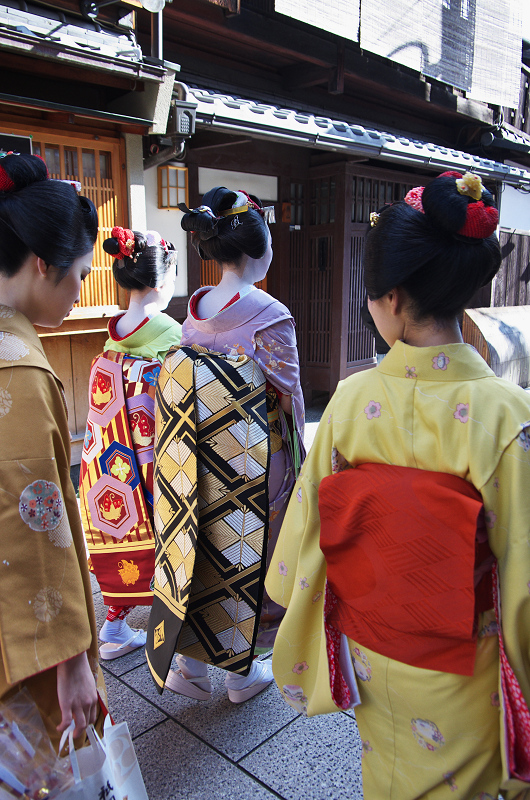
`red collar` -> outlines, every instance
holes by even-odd
[[[198,320],[205,319],[198,316],[197,308],[199,300],[211,290],[207,289],[198,292],[191,297],[189,306],[190,314],[194,319]],[[236,302],[240,299],[239,291],[223,307],[220,311],[224,310]]]
[[[109,335],[112,340],[116,342],[120,342],[126,339],[130,336],[135,333],[149,321],[148,317],[141,321],[137,327],[132,331],[128,333],[124,336],[120,336],[117,332],[116,327],[118,320],[124,315],[120,314],[113,317],[109,320],[108,327]]]

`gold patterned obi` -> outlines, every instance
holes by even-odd
[[[279,410],[279,399],[275,388],[267,382],[266,400],[268,423],[269,423],[271,456],[281,450],[283,443]]]

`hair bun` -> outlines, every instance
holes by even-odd
[[[436,178],[425,187],[418,187],[410,191],[405,198],[405,202],[425,214],[433,226],[454,235],[459,235],[474,239],[484,239],[492,235],[497,227],[499,217],[492,194],[483,186],[480,176],[470,173],[446,172]]]
[[[9,153],[0,159],[0,192],[11,192],[20,190],[35,183],[49,179],[48,171],[45,162],[41,157],[27,154],[21,154]]]
[[[116,237],[112,237],[103,241],[103,248],[105,252],[114,257],[119,256],[121,257],[120,247],[120,243]]]

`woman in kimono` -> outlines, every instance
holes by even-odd
[[[305,455],[303,445],[304,405],[299,376],[299,365],[293,316],[284,305],[254,285],[265,278],[272,259],[271,237],[261,202],[242,191],[231,191],[223,187],[217,187],[204,194],[200,208],[185,212],[181,223],[184,230],[192,231],[192,241],[202,259],[215,260],[222,267],[222,279],[216,287],[201,287],[190,299],[188,314],[183,326],[182,345],[199,345],[210,350],[235,356],[245,354],[258,364],[267,380],[271,452],[269,479],[269,539],[267,553],[268,566],[300,464]],[[207,700],[212,690],[206,665],[189,657],[178,655],[178,671],[170,673],[165,685],[175,692]],[[273,680],[269,661],[254,661],[248,677],[227,673],[226,684],[232,702],[245,700],[262,690]],[[264,652],[272,647],[283,610],[265,594],[263,598],[260,627],[256,644]]]
[[[266,580],[269,595],[287,608],[274,653],[274,676],[287,702],[309,716],[355,706],[362,745],[364,795],[379,800],[443,799],[453,793],[463,800],[513,798],[530,786],[530,509],[530,396],[521,388],[498,378],[473,348],[463,342],[457,318],[478,288],[490,282],[501,264],[500,248],[494,233],[499,218],[492,199],[478,176],[446,173],[380,213],[366,239],[364,274],[369,310],[378,329],[391,348],[379,366],[341,381],[325,412],[291,501]]]
[[[75,493],[70,477],[70,441],[63,387],[50,366],[33,325],[57,328],[79,299],[80,285],[90,272],[98,226],[96,209],[88,198],[78,197],[74,188],[66,182],[49,179],[45,163],[36,156],[9,154],[0,161],[0,440],[3,448],[0,464],[0,535],[2,590],[0,598],[0,701],[26,687],[36,702],[54,746],[73,719],[78,746],[84,741],[84,729],[98,717],[98,672],[96,624],[82,528]]]
[[[103,352],[93,363],[89,389],[89,411],[80,478],[81,513],[86,535],[91,567],[99,581],[109,611],[99,634],[101,658],[106,660],[118,658],[146,644],[146,631],[129,628],[127,616],[136,605],[152,605],[150,585],[154,570],[154,536],[152,526],[154,407],[154,391],[161,364],[170,347],[180,343],[181,325],[163,312],[173,296],[176,275],[177,253],[172,244],[164,241],[156,231],[136,232],[116,226],[110,238],[103,242],[104,250],[114,257],[113,273],[118,285],[131,293],[128,310],[113,317],[109,323],[109,336]],[[108,405],[107,393],[112,390],[106,369],[116,369],[121,399],[110,416],[101,413]],[[120,484],[134,498],[138,519],[129,520],[119,512]],[[112,488],[118,492],[111,497]]]

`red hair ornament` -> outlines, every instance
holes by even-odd
[[[442,173],[439,177],[454,177],[458,194],[472,198],[476,201],[469,203],[466,213],[466,222],[457,233],[462,236],[475,239],[483,239],[492,235],[497,227],[499,218],[498,210],[493,206],[487,206],[481,199],[483,187],[480,176],[472,173],[460,173],[452,171]],[[424,213],[422,198],[424,187],[415,187],[408,192],[404,199],[406,203],[420,212]]]
[[[15,190],[15,185],[14,183],[4,168],[0,164],[0,192],[9,192]]]
[[[111,232],[111,236],[117,240],[119,247],[119,253],[115,254],[114,257],[120,259],[124,257],[132,258],[134,253],[135,241],[134,233],[129,229],[125,229],[116,225]]]

